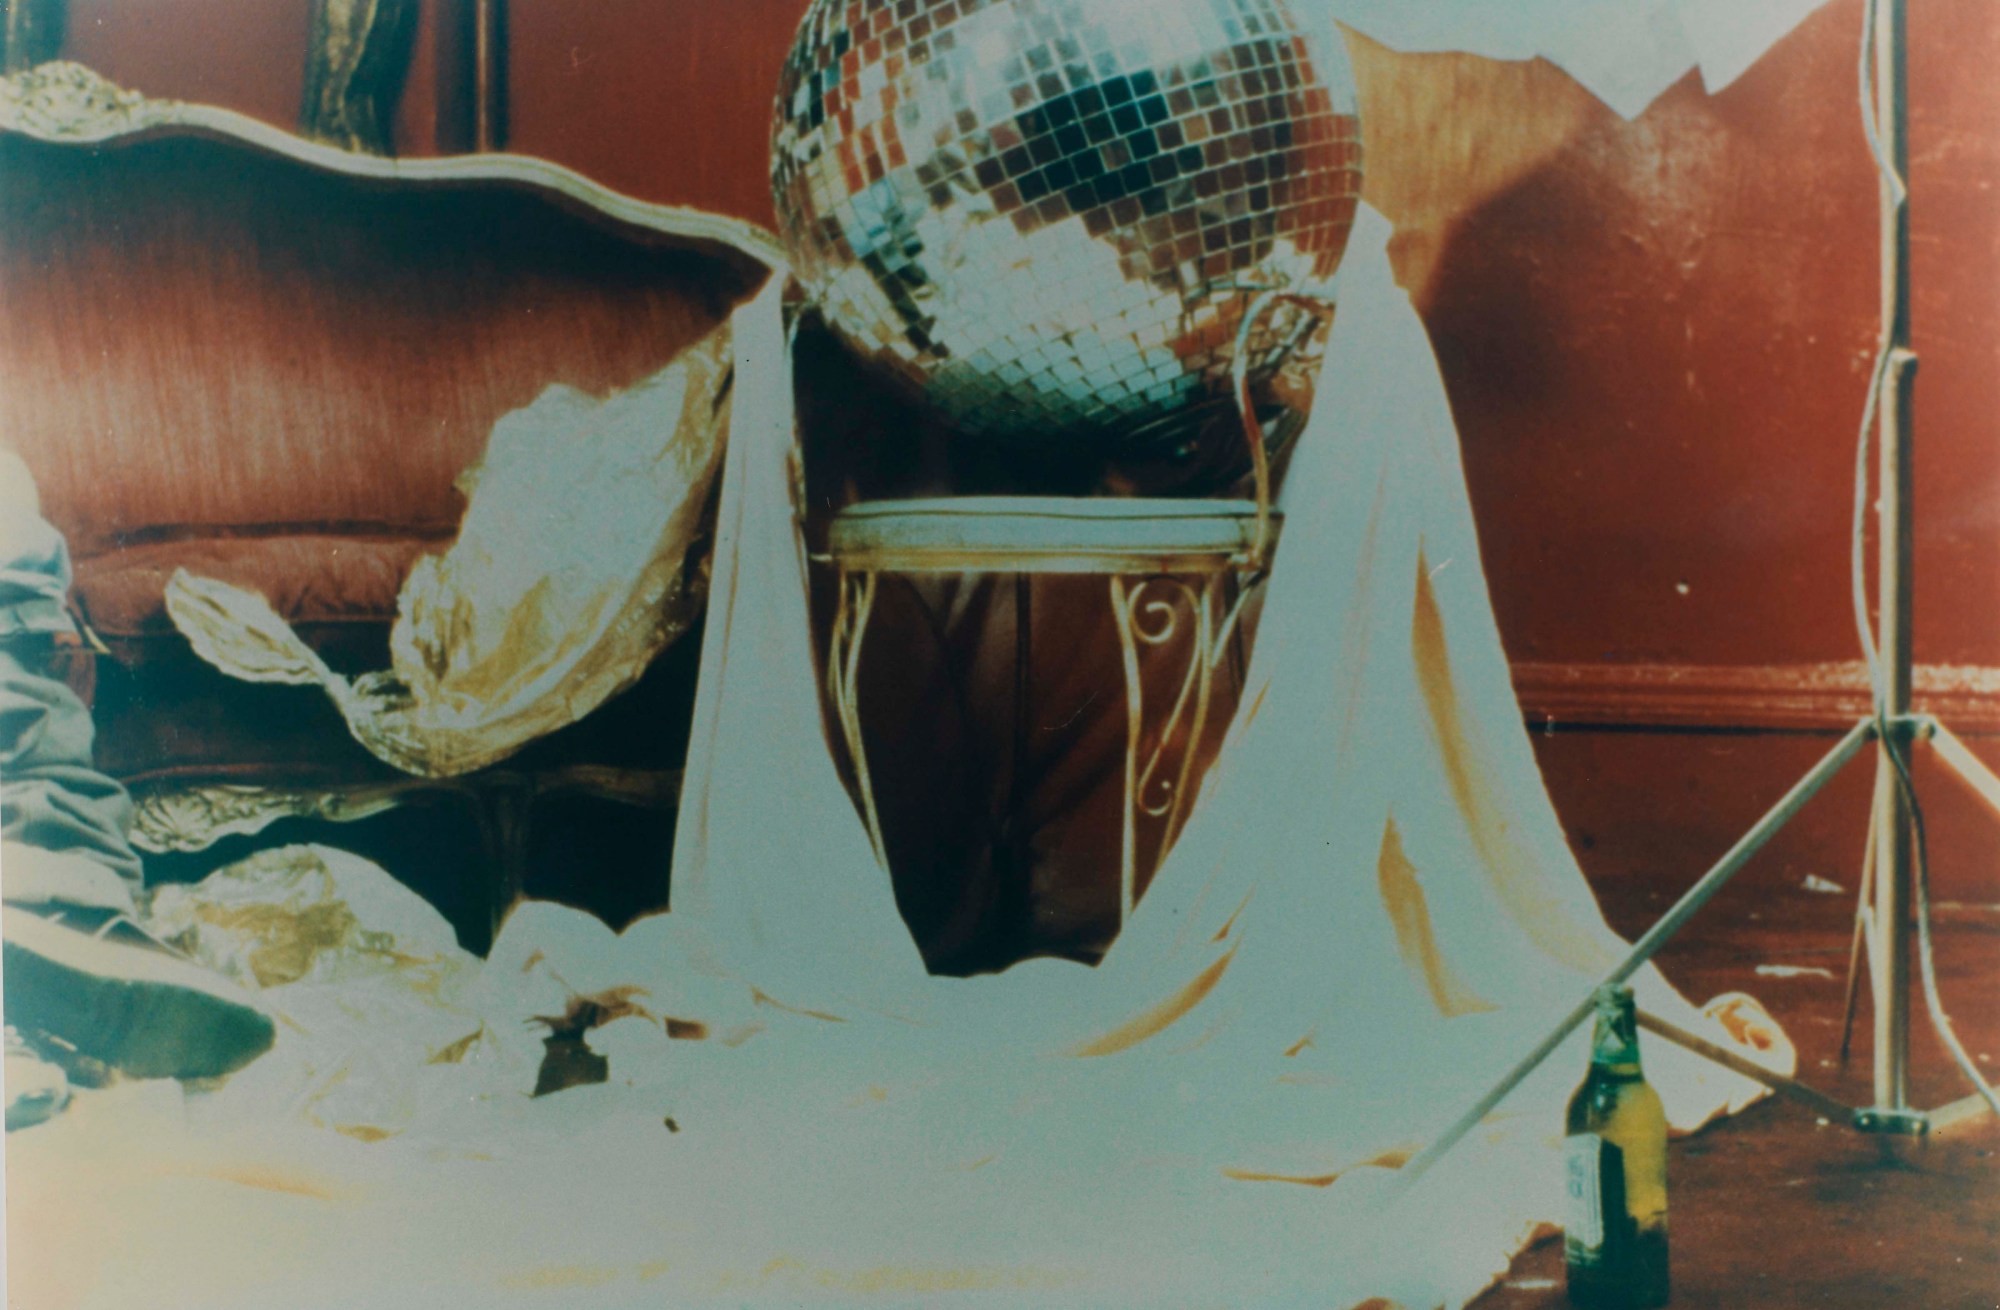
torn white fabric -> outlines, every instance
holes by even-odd
[[[459,479],[469,505],[450,549],[420,558],[402,587],[391,637],[392,669],[350,680],[329,669],[257,593],[178,570],[166,588],[167,613],[203,658],[236,678],[322,687],[340,710],[354,736],[377,757],[408,774],[451,777],[486,766],[586,714],[638,679],[655,656],[691,623],[703,595],[688,560],[720,458],[727,417],[728,333],[725,327],[683,353],[656,377],[605,400],[559,385],[496,424],[480,463]]]
[[[1826,0],[1507,0],[1298,0],[1301,13],[1338,21],[1394,49],[1409,52],[1459,51],[1499,59],[1519,60],[1543,57],[1556,64],[1626,118],[1634,117],[1691,69],[1698,67],[1711,94],[1730,84]]]

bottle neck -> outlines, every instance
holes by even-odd
[[[1616,988],[1599,995],[1591,1061],[1594,1070],[1617,1077],[1634,1078],[1642,1076],[1635,1004],[1629,988]]]

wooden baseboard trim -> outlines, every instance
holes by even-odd
[[[1839,730],[1869,711],[1870,687],[1861,661],[1816,664],[1721,666],[1660,664],[1516,662],[1512,667],[1513,682],[1525,716],[1532,726],[1645,727],[1766,730]],[[1970,665],[1921,665],[1914,671],[1915,708],[1938,716],[1962,735],[2000,733],[2000,668]]]

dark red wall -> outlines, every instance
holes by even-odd
[[[112,0],[66,0],[67,21],[61,57],[85,64],[117,82],[153,96],[223,105],[289,128],[295,121],[302,95],[304,52],[311,13],[304,0],[169,0],[139,5]]]
[[[1690,78],[1631,125],[1600,112],[1541,165],[1458,216],[1428,290],[1426,312],[1459,416],[1498,602],[1518,658],[1570,661],[1622,659],[1739,664],[1847,659],[1855,653],[1846,561],[1854,445],[1879,316],[1875,186],[1855,110],[1855,4],[1835,4],[1736,85],[1711,98]],[[1916,5],[1912,141],[1917,345],[1924,358],[1919,384],[1919,650],[1926,661],[1993,663],[2000,650],[2000,456],[1994,288],[2000,287],[2000,84],[1987,73],[2000,57],[2000,28],[1987,4]]]

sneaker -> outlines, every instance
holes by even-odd
[[[275,1025],[242,987],[195,964],[121,913],[64,906],[44,912],[7,904],[0,927],[4,941],[5,1021],[35,1044],[74,1053],[135,1078],[211,1079],[237,1070],[270,1048],[275,1038]]]

